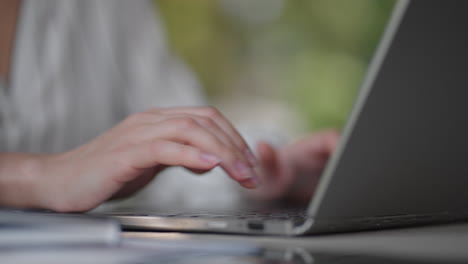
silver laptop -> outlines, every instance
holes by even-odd
[[[307,209],[301,212],[273,214],[267,213],[230,214],[224,213],[173,213],[165,214],[113,213],[125,229],[258,234],[293,235],[375,229],[462,220],[468,218],[468,30],[468,1],[427,1],[416,0],[398,2],[371,64],[344,131],[338,148],[327,165],[314,195]]]

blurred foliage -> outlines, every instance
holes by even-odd
[[[254,95],[284,100],[291,105],[309,121],[308,129],[314,130],[329,127],[341,127],[351,106],[358,87],[390,14],[394,1],[390,0],[212,0],[189,1],[185,0],[155,0],[166,27],[170,43],[174,51],[190,65],[204,86],[208,95],[213,98],[221,96],[231,89],[240,89],[247,95]]]

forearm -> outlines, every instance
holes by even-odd
[[[39,187],[38,185],[42,169],[41,161],[45,155],[35,154],[11,153],[0,153],[0,207],[36,208],[41,207],[37,197]]]

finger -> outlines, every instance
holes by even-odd
[[[246,188],[253,189],[258,188],[262,186],[262,182],[258,179],[260,178],[253,178],[249,179],[240,181],[239,182],[240,185]]]
[[[185,118],[189,117],[195,119],[201,125],[209,130],[227,145],[233,145],[237,147],[248,162],[251,167],[255,166],[257,162],[254,156],[245,142],[238,132],[234,128],[218,111],[212,108],[203,107],[207,109],[204,114],[197,108],[154,108],[144,112],[135,114],[134,117],[129,119],[133,120],[133,124],[137,123],[149,125],[174,118]],[[211,118],[208,109],[213,109],[213,116],[216,118]],[[224,127],[220,126],[223,122],[227,125]],[[194,109],[197,110],[194,115]]]
[[[163,126],[166,130],[160,135],[168,139],[194,146],[208,152],[213,153],[222,159],[221,166],[233,179],[239,181],[254,177],[256,177],[255,172],[248,166],[248,162],[243,154],[234,146],[226,145],[215,136],[207,130],[199,125],[191,119],[173,119],[167,121],[167,125]]]
[[[214,135],[227,146],[231,146],[238,149],[239,153],[243,153],[243,149],[238,148],[238,147],[233,140],[230,135],[226,134],[226,132],[213,120],[209,118],[201,116],[191,115],[182,115],[179,114],[175,115],[167,115],[168,118],[165,120],[172,119],[176,119],[191,118],[197,122],[200,126],[206,129]]]
[[[211,119],[206,117],[198,116],[193,116],[193,117],[200,125],[208,130],[213,134],[226,145],[228,146],[232,146],[238,149],[239,153],[243,153],[244,149],[240,148],[236,143],[231,136],[226,133],[226,131],[221,128],[218,124],[218,123]]]
[[[284,193],[284,192],[290,184],[293,174],[285,170],[285,164],[281,164],[280,156],[277,150],[270,144],[266,142],[259,142],[257,146],[257,150],[259,154],[259,158],[262,165],[262,179],[264,182],[264,184],[267,188],[269,197],[278,197]]]
[[[192,146],[204,151],[215,154],[222,159],[220,165],[233,179],[238,181],[248,179],[256,176],[255,172],[248,166],[248,162],[243,154],[239,152],[235,146],[227,146],[209,131],[201,126],[192,118],[177,118],[164,121],[153,127],[150,134],[155,138],[163,139]]]
[[[332,153],[336,148],[339,142],[339,133],[335,131],[328,131],[323,133],[325,138],[324,141],[324,148],[327,152]]]
[[[264,175],[267,177],[271,177],[275,175],[275,172],[277,172],[279,164],[278,163],[278,158],[275,151],[271,145],[265,142],[259,142],[257,146],[258,156],[261,164],[264,171]]]
[[[331,131],[326,131],[307,136],[290,145],[285,148],[286,157],[290,165],[294,168],[302,168],[317,169],[325,167],[338,142],[338,133]]]
[[[195,147],[182,144],[166,140],[159,140],[146,141],[134,146],[130,151],[126,152],[125,158],[129,161],[132,167],[136,169],[146,169],[154,167],[158,165],[181,166],[192,169],[207,170],[212,169],[220,164],[221,158],[214,154],[202,151]]]
[[[165,108],[156,110],[159,112],[177,114],[188,114],[197,115],[209,118],[213,120],[217,123],[219,127],[225,131],[232,139],[236,145],[239,149],[243,150],[244,154],[249,162],[251,166],[256,166],[257,162],[252,152],[243,138],[240,134],[228,120],[216,109],[212,107],[190,107],[188,108]]]
[[[207,123],[206,118],[200,117],[193,118],[185,116],[181,116],[170,119],[157,123],[157,125],[143,125],[135,128],[132,132],[133,141],[150,140],[156,138],[161,138],[169,140],[173,140],[183,144],[189,144],[200,147],[209,147],[207,151],[220,152],[225,154],[220,154],[224,161],[237,160],[247,165],[248,161],[243,154],[233,143],[223,131],[215,126],[215,124],[211,123],[212,127],[208,128],[200,124],[202,119]],[[236,158],[232,158],[233,154]]]
[[[331,155],[335,149],[338,143],[339,137],[337,133],[331,131],[327,131],[318,134],[314,137],[315,145],[315,156],[318,157],[322,158],[323,163],[325,164],[328,159]]]

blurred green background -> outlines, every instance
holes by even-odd
[[[301,116],[297,130],[312,131],[327,128],[341,128],[347,116],[368,64],[379,40],[394,4],[394,0],[217,0],[155,0],[167,31],[172,50],[187,63],[199,79],[211,101],[222,110],[226,103],[231,100],[240,108],[250,107],[253,102],[269,100]]]

